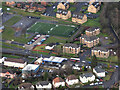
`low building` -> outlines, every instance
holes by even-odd
[[[65,84],[64,80],[60,77],[55,77],[57,78],[53,79],[52,83],[55,88],[62,86],[65,86]]]
[[[11,67],[24,68],[26,66],[27,62],[22,59],[9,58],[6,58],[4,61],[4,65],[7,66]]]
[[[45,48],[45,49],[50,50],[51,50],[57,45],[54,43],[49,43],[51,44],[47,44]]]
[[[43,57],[41,57],[37,59],[34,63],[35,64],[41,64],[43,60]]]
[[[35,87],[30,83],[23,83],[19,85],[17,89],[20,90],[34,90]]]
[[[31,74],[37,73],[37,72],[39,69],[39,65],[33,64],[29,64],[25,66],[22,70],[22,77],[25,78],[31,76],[33,75]]]
[[[88,12],[95,13],[97,13],[100,9],[100,3],[99,2],[96,2],[92,3],[92,4],[88,6]]]
[[[69,4],[66,2],[60,2],[59,4],[58,2],[57,9],[61,9],[66,10],[69,8]]]
[[[75,75],[71,75],[66,78],[66,83],[69,85],[73,85],[79,83],[79,81]]]
[[[94,75],[91,73],[86,73],[84,74],[83,74],[79,76],[80,80],[82,83],[86,83],[91,82],[95,80],[95,75]]]
[[[40,81],[42,82],[38,82],[36,85],[36,87],[38,90],[42,88],[49,89],[53,88],[52,87],[52,84],[48,81]]]
[[[16,73],[11,70],[2,69],[2,71],[0,73],[0,77],[1,77],[14,78],[16,75]]]
[[[64,19],[65,20],[70,18],[71,16],[71,11],[64,10],[62,9],[58,9],[56,13],[56,17],[59,18]]]
[[[63,48],[63,53],[78,54],[80,51],[80,45],[68,43],[64,45]]]
[[[100,77],[105,77],[105,70],[104,70],[99,66],[95,66],[97,67],[93,68],[93,72],[95,73],[97,77],[102,78]]]
[[[16,5],[14,1],[10,1],[8,2],[7,0],[6,5],[9,6],[14,7]]]
[[[91,36],[98,35],[100,32],[100,28],[96,27],[91,27],[93,28],[90,28],[86,30],[85,31],[85,32],[87,36]]]
[[[109,50],[103,47],[94,47],[91,52],[91,55],[94,56],[95,55],[97,57],[104,58],[108,58],[110,54]]]
[[[86,22],[87,22],[87,16],[85,14],[77,13],[73,13],[72,18],[72,22],[74,22],[82,24]]]
[[[80,43],[82,43],[86,45],[86,46],[90,48],[96,46],[98,43],[99,45],[99,39],[100,41],[99,37],[95,36],[90,36],[90,37],[86,35],[84,35],[80,37]]]

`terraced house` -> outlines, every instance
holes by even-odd
[[[61,9],[66,10],[69,8],[69,4],[66,2],[61,2],[57,5],[57,9]]]
[[[87,29],[85,32],[87,36],[91,36],[98,35],[100,32],[100,28],[96,27],[92,27],[92,28]]]
[[[74,22],[82,24],[86,22],[87,22],[87,16],[84,14],[78,13],[74,13],[72,17],[72,22]]]
[[[99,42],[99,37],[94,36],[90,36],[90,37],[86,35],[84,35],[80,37],[80,43],[82,43],[86,45],[86,46],[90,48],[97,45]]]
[[[56,15],[57,18],[60,18],[65,20],[70,18],[71,16],[71,11],[64,10],[60,9],[58,9]]]
[[[89,4],[88,11],[88,12],[95,13],[97,13],[100,9],[100,3],[99,2],[96,2],[92,3],[90,6]]]
[[[92,56],[96,55],[94,56],[98,57],[103,58],[108,58],[110,53],[109,50],[103,47],[94,47],[91,52]]]
[[[80,45],[73,44],[69,43],[68,43],[64,45],[63,48],[63,53],[78,54],[80,51]]]

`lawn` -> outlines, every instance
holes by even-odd
[[[45,49],[45,45],[43,46],[37,46],[33,49],[36,50],[49,51]]]
[[[32,39],[28,39],[23,35],[19,36],[21,37],[16,37],[14,36],[15,30],[13,28],[9,27],[5,27],[5,29],[2,34],[2,39],[5,40],[13,40],[20,43],[26,43],[30,40]]]
[[[85,23],[81,25],[86,26],[97,27],[101,27],[101,25],[99,19],[99,18],[95,19],[88,19],[86,23]]]
[[[64,37],[51,36],[44,42],[43,43],[43,44],[54,43],[58,42],[61,43],[65,43],[68,38]],[[59,40],[59,38],[60,38],[60,39]],[[66,40],[65,41],[65,39],[66,39]]]
[[[6,22],[5,21],[4,25],[11,26],[15,24],[16,23],[21,20],[21,17],[19,16],[15,16],[13,17]]]
[[[74,7],[70,7],[69,10],[70,11],[72,12],[76,10],[76,8]]]
[[[2,54],[3,57],[14,58],[20,58],[20,56],[13,55],[7,54]]]
[[[31,33],[40,32],[38,33],[43,34],[54,35],[59,36],[70,37],[68,36],[74,34],[71,32],[73,32],[75,28],[73,27],[68,26],[58,25],[46,23],[37,23],[33,25],[33,27],[32,25],[30,29],[28,29],[28,32],[33,32]]]

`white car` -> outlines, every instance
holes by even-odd
[[[97,85],[100,83],[97,82],[93,84]]]
[[[97,82],[99,82],[99,79],[96,79]]]
[[[53,6],[53,10],[54,9],[57,7]]]
[[[99,84],[103,84],[103,82],[99,82]]]
[[[94,85],[94,83],[91,83],[90,86]]]

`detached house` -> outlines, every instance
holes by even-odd
[[[104,70],[99,66],[95,66],[97,67],[93,68],[93,72],[95,73],[97,77],[102,78],[100,77],[105,77],[105,70]]]
[[[86,45],[86,46],[90,48],[97,45],[99,42],[99,37],[94,36],[90,36],[90,37],[86,35],[84,35],[80,37],[80,43],[82,43]]]
[[[12,58],[8,58],[4,60],[4,65],[7,66],[11,67],[24,68],[26,66],[27,62],[26,62],[22,59],[16,59]]]
[[[100,3],[99,2],[96,2],[92,3],[90,6],[89,4],[88,11],[88,12],[95,13],[97,13],[100,9]]]
[[[34,86],[30,83],[23,83],[19,85],[17,89],[20,90],[34,90]]]
[[[16,75],[16,73],[11,70],[7,70],[3,69],[2,70],[0,73],[0,77],[1,77],[14,78]]]
[[[98,57],[103,58],[108,58],[110,53],[109,50],[103,47],[94,47],[91,52],[92,56],[96,55],[94,56]]]
[[[57,9],[61,9],[66,10],[69,8],[69,4],[66,2],[61,2],[57,5]]]
[[[61,86],[65,86],[65,84],[64,80],[60,77],[55,77],[57,78],[53,79],[52,83],[55,88],[56,86],[56,88]]]
[[[81,74],[83,75],[79,76],[80,80],[82,83],[86,83],[91,82],[95,80],[95,75],[94,75],[91,73],[84,73],[86,74]]]
[[[87,36],[91,36],[98,35],[100,32],[100,28],[96,27],[91,27],[93,28],[90,28],[86,30],[85,31],[85,32]]]
[[[71,16],[71,11],[64,10],[60,9],[58,9],[56,13],[56,17],[59,18],[64,19],[65,20],[70,18]]]
[[[68,43],[66,43],[63,47],[63,53],[78,54],[80,51],[80,45]]]
[[[72,22],[74,22],[82,24],[86,22],[87,22],[87,16],[85,14],[77,13],[73,13],[72,20]]]
[[[71,75],[66,78],[66,83],[69,85],[71,85],[79,83],[79,81],[75,75]]]
[[[38,82],[36,85],[36,87],[38,90],[42,88],[49,89],[53,88],[52,87],[52,84],[48,81],[40,81],[42,82]]]

